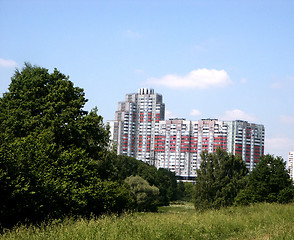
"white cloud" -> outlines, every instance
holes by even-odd
[[[191,116],[196,117],[200,116],[202,114],[199,110],[195,109],[193,109],[190,113]]]
[[[247,83],[247,79],[246,78],[242,78],[241,81],[242,85],[243,84]]]
[[[127,30],[124,32],[124,36],[128,38],[135,39],[143,37],[142,36],[140,33],[129,30]]]
[[[275,156],[279,156],[283,157],[284,160],[287,161],[289,151],[294,151],[294,139],[293,139],[286,137],[273,137],[269,138],[265,138],[265,154],[269,153],[270,154],[274,154]]]
[[[136,74],[143,74],[144,72],[144,70],[140,69],[135,69],[134,72]]]
[[[14,61],[12,60],[7,60],[0,58],[0,67],[9,68],[18,66],[16,65],[18,64]]]
[[[284,84],[283,84],[279,82],[274,82],[276,83],[272,83],[270,87],[274,89],[280,89],[284,87]]]
[[[273,150],[274,151],[278,150],[293,151],[294,149],[294,140],[286,137],[274,137],[270,138],[266,138],[265,144],[266,148],[269,148]]]
[[[257,118],[252,115],[247,113],[239,109],[236,109],[232,110],[225,111],[225,113],[218,118],[224,120],[238,120],[255,121],[256,119]]]
[[[167,120],[171,118],[177,118],[178,117],[177,114],[174,113],[170,111],[166,110],[165,113],[165,119]]]
[[[217,39],[212,38],[205,40],[206,41],[195,43],[197,44],[192,45],[192,52],[201,53],[211,50],[213,50],[222,47],[222,43]]]
[[[280,121],[283,123],[290,124],[294,124],[294,116],[281,115],[280,117]]]
[[[161,78],[151,78],[147,79],[147,84],[151,85],[164,86],[172,88],[188,88],[201,89],[205,89],[213,87],[224,87],[231,84],[232,82],[228,74],[224,70],[206,69],[198,69],[192,71],[184,76],[179,76],[174,74],[170,74],[166,75]]]
[[[195,52],[204,52],[206,50],[206,46],[205,48],[204,44],[196,44],[192,46],[192,51]]]
[[[287,77],[279,79],[271,84],[270,87],[270,88],[275,89],[285,89],[292,88],[294,85],[294,77],[290,76],[287,76]]]

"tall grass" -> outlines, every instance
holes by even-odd
[[[109,240],[116,239],[144,239],[148,240],[159,239],[222,239],[294,239],[294,204],[283,205],[275,204],[268,204],[264,203],[246,207],[236,207],[207,211],[203,213],[196,213],[192,204],[176,205],[161,208],[159,213],[144,213],[126,214],[123,216],[104,216],[97,218],[93,218],[89,220],[83,219],[74,220],[69,218],[61,223],[53,222],[50,224],[38,227],[34,226],[29,227],[21,226],[6,232],[0,236],[0,239],[64,239],[105,239]]]

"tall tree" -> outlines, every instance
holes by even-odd
[[[249,176],[248,184],[245,189],[240,192],[236,198],[236,204],[247,204],[257,202],[276,202],[285,203],[293,200],[294,194],[294,190],[292,182],[288,173],[286,169],[286,164],[281,157],[275,157],[269,154],[262,156],[258,164],[254,169]]]
[[[0,225],[9,225],[26,219],[33,221],[41,220],[48,215],[52,217],[58,217],[68,214],[88,215],[92,213],[97,214],[108,211],[120,211],[124,208],[128,208],[129,200],[133,198],[126,184],[112,181],[108,181],[110,175],[115,171],[112,165],[107,163],[108,159],[106,150],[109,140],[109,130],[104,126],[102,117],[97,114],[97,108],[89,113],[83,109],[86,101],[83,89],[74,86],[68,77],[56,70],[51,75],[47,69],[31,65],[27,63],[21,71],[17,70],[12,78],[8,91],[0,100]]]
[[[30,65],[29,63],[25,63],[25,67],[21,71],[17,70],[11,80],[8,92],[4,94],[0,101],[1,112],[0,113],[0,129],[1,133],[6,135],[6,140],[12,140],[30,135],[33,132],[42,132],[46,129],[53,133],[54,141],[57,145],[67,149],[71,147],[81,147],[91,153],[90,149],[94,146],[96,154],[97,147],[101,151],[108,143],[109,133],[103,124],[102,117],[97,114],[97,108],[89,114],[83,109],[86,102],[84,90],[74,86],[67,76],[61,73],[56,68],[51,75],[47,69]]]
[[[202,162],[199,170],[197,170],[197,176],[195,179],[195,189],[194,200],[196,209],[201,210],[209,208],[218,208],[224,206],[229,206],[233,204],[235,198],[240,190],[244,185],[244,177],[247,175],[248,171],[245,164],[239,156],[234,156],[219,148],[215,153],[211,153],[203,152],[201,155]]]

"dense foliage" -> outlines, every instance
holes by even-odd
[[[6,227],[20,221],[37,221],[49,215],[53,217],[60,217],[66,214],[87,215],[110,211],[121,211],[128,206],[131,196],[126,184],[107,180],[99,167],[104,164],[103,154],[106,150],[109,134],[107,129],[103,124],[101,116],[97,115],[97,109],[89,113],[83,110],[86,101],[83,90],[77,87],[64,75],[55,69],[51,75],[46,69],[25,64],[21,72],[16,70],[8,90],[0,100],[0,191],[1,195],[0,206],[1,215],[0,223]]]
[[[293,184],[287,171],[286,170],[286,164],[281,157],[276,157],[269,155],[262,156],[259,162],[256,167],[249,176],[248,183],[245,188],[240,192],[236,198],[236,204],[246,204],[258,202],[272,202],[287,203],[293,200],[294,196],[294,189]]]
[[[125,179],[125,181],[130,187],[131,191],[134,196],[135,200],[135,206],[138,212],[139,211],[150,211],[157,212],[158,208],[158,202],[157,198],[159,194],[159,190],[158,188],[154,186],[150,186],[148,182],[139,176],[130,176]]]
[[[121,212],[125,209],[134,209],[135,205],[135,200],[130,188],[124,179],[132,175],[138,175],[148,181],[150,185],[161,187],[161,198],[166,199],[167,205],[173,193],[168,194],[170,181],[176,184],[175,176],[164,170],[160,170],[128,157],[121,157],[108,151],[109,147],[109,131],[103,123],[102,117],[97,114],[97,108],[89,112],[83,110],[86,101],[83,89],[74,86],[68,77],[56,70],[50,74],[47,69],[31,65],[27,63],[21,71],[16,70],[8,90],[0,100],[0,228],[12,226],[18,222],[30,222],[41,221],[48,217],[53,218],[59,218],[68,215],[79,215],[84,216],[97,215],[107,212]],[[133,172],[129,165],[137,169]]]
[[[196,182],[194,190],[194,198],[195,208],[199,210],[210,208],[219,208],[223,206],[240,205],[245,205],[260,202],[269,202],[288,203],[294,200],[294,187],[286,168],[286,164],[281,157],[275,157],[269,154],[261,157],[259,162],[249,175],[244,163],[240,158],[226,152],[223,150],[219,149],[214,153],[201,153],[202,161],[200,169],[197,172]]]
[[[239,192],[243,187],[245,183],[244,178],[247,175],[248,171],[244,163],[240,157],[227,153],[226,151],[219,148],[215,153],[211,153],[203,152],[201,156],[202,162],[199,170],[197,170],[197,176],[195,179],[195,191],[194,200],[196,209],[201,210],[211,208],[219,208],[225,206],[229,206],[233,204],[235,198]]]
[[[165,169],[157,169],[153,166],[148,165],[148,164],[130,157],[119,155],[114,163],[117,170],[118,178],[122,180],[128,177],[133,175],[137,175],[141,177],[147,181],[151,186],[155,186],[159,189],[159,193],[158,200],[159,205],[168,205],[170,201],[173,201],[177,199],[177,182],[176,177],[174,172],[171,172]]]
[[[177,200],[180,200],[190,202],[192,201],[194,190],[194,186],[193,182],[187,182],[179,181],[177,185]]]

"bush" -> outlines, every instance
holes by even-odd
[[[125,181],[130,187],[131,191],[133,194],[136,200],[136,209],[141,212],[144,211],[148,211],[157,212],[158,208],[158,200],[159,190],[157,187],[148,185],[148,182],[139,176],[131,176],[127,178],[126,177]]]

